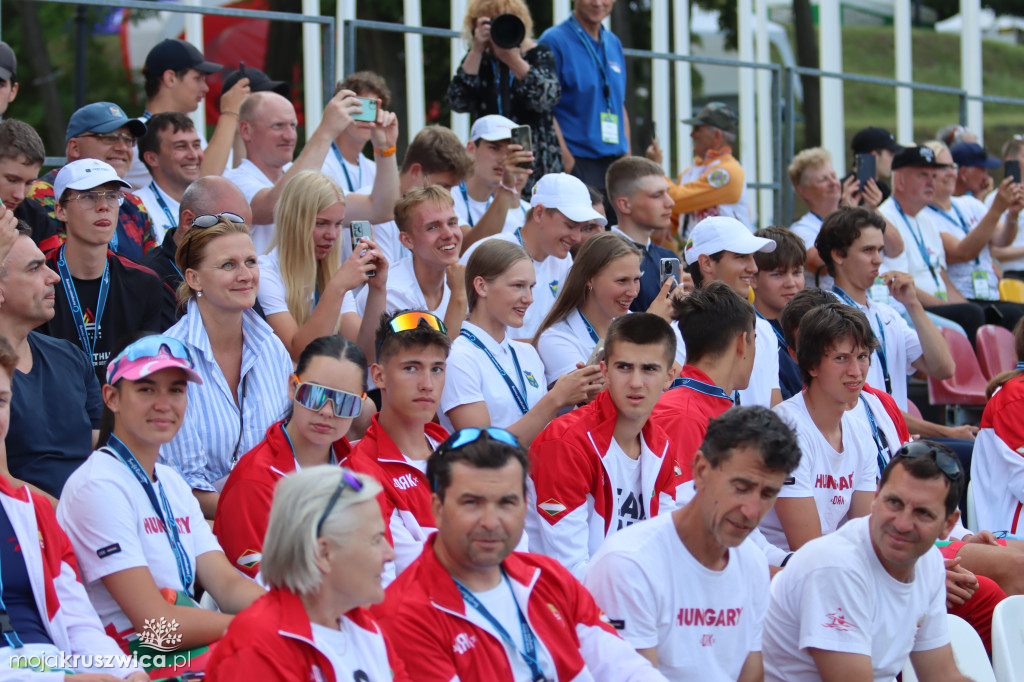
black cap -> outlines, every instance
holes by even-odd
[[[16,57],[12,49],[7,43],[0,41],[0,80],[11,81],[16,80],[17,62]]]
[[[891,168],[895,170],[906,167],[929,167],[940,168],[947,167],[951,164],[944,164],[936,162],[936,156],[932,149],[922,146],[910,146],[903,148],[894,156]]]
[[[271,80],[267,74],[260,70],[252,67],[246,67],[229,71],[224,75],[221,93],[224,93],[231,89],[241,78],[248,78],[251,92],[273,91],[287,98],[290,96],[290,84],[286,82]]]
[[[855,154],[863,154],[885,149],[898,154],[903,148],[895,140],[892,134],[887,130],[880,127],[867,127],[857,132],[852,139],[851,145],[852,149]]]
[[[151,78],[157,78],[167,70],[179,71],[183,69],[195,69],[206,74],[216,73],[222,69],[222,65],[206,61],[202,53],[193,45],[189,42],[177,39],[165,39],[152,48],[146,57],[145,64],[146,73]]]
[[[681,122],[685,124],[693,126],[708,125],[733,134],[737,133],[737,117],[734,111],[725,104],[720,102],[710,102],[699,111],[696,117],[685,119]]]

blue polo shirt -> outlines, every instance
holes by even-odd
[[[562,94],[554,113],[569,149],[574,156],[590,159],[611,156],[621,156],[627,152],[623,113],[626,82],[625,61],[620,40],[611,32],[601,27],[599,41],[594,41],[571,15],[567,20],[546,30],[539,39],[539,43],[549,46],[554,53]],[[619,144],[611,144],[601,141],[601,114],[607,112],[618,116]],[[595,55],[604,68],[609,88],[609,99],[604,97],[604,80],[601,69],[595,61]],[[588,50],[584,40],[594,49]]]

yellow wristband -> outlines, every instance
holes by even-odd
[[[389,157],[395,155],[397,151],[397,146],[393,146],[383,150],[375,148],[375,154],[382,157]]]

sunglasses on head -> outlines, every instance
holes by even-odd
[[[359,395],[313,383],[301,381],[296,374],[292,377],[299,382],[295,391],[294,402],[303,407],[315,412],[319,412],[327,402],[331,402],[335,416],[339,418],[354,418],[360,414],[364,395]]]
[[[959,461],[955,456],[938,447],[924,440],[907,443],[896,452],[895,456],[907,459],[913,459],[921,457],[929,457],[933,459],[946,478],[952,482],[962,480],[963,476],[963,471]]]
[[[467,445],[478,441],[484,438],[515,447],[521,447],[517,437],[506,430],[494,427],[482,428],[471,427],[462,429],[454,433],[438,447],[435,453],[438,456],[457,450]]]
[[[421,326],[425,326],[438,331],[443,334],[447,334],[447,330],[446,326],[442,320],[436,316],[430,313],[418,311],[412,311],[397,315],[388,322],[388,329],[395,334],[403,332],[415,330]],[[377,344],[376,352],[379,356],[380,348],[387,335],[383,335],[379,344]]]
[[[206,229],[210,228],[221,222],[227,222],[235,224],[245,224],[245,219],[236,214],[229,212],[225,212],[217,214],[204,214],[196,216],[192,222],[191,228]],[[189,261],[192,239],[187,237],[184,264],[187,268]]]
[[[156,358],[163,347],[173,357],[187,362],[191,369],[195,369],[195,360],[188,346],[181,341],[177,339],[161,335],[150,335],[141,338],[129,345],[107,364],[106,375],[109,379],[116,374],[118,366],[123,362],[132,362],[142,358]]]
[[[355,475],[347,469],[342,469],[342,476],[337,487],[332,494],[323,512],[318,521],[316,528],[316,537],[320,539],[323,526],[333,508],[337,502],[345,487],[349,487],[355,492],[359,492],[363,489],[363,485]]]

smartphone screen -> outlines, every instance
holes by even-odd
[[[510,143],[514,144],[521,145],[525,151],[533,151],[531,127],[524,125],[522,126],[517,126],[511,129]],[[532,164],[528,163],[522,163],[518,165],[523,168],[532,169]]]
[[[1021,166],[1019,160],[1006,160],[1004,166],[1004,172],[1006,177],[1012,177],[1015,183],[1021,183]]]

